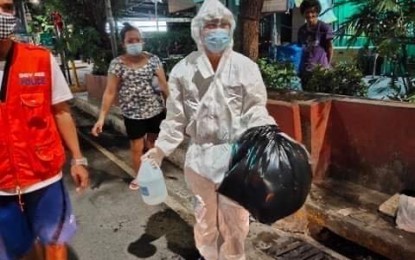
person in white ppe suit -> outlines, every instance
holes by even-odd
[[[198,47],[198,51],[191,53],[177,64],[172,70],[169,79],[170,95],[167,100],[167,117],[161,124],[159,136],[154,147],[144,155],[142,159],[151,159],[159,165],[164,157],[170,155],[179,145],[187,134],[191,141],[186,156],[184,170],[186,180],[196,199],[195,211],[196,223],[194,227],[195,242],[200,253],[206,260],[229,259],[245,259],[244,243],[249,231],[249,214],[244,208],[216,192],[217,187],[221,183],[228,168],[231,154],[231,144],[248,128],[276,123],[269,115],[266,108],[267,93],[258,66],[248,58],[232,50],[233,42],[232,37],[235,26],[235,21],[231,12],[217,0],[206,0],[191,24],[192,36]]]

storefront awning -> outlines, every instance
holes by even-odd
[[[173,13],[191,8],[195,6],[194,2],[191,0],[168,0],[168,7],[169,13]]]
[[[170,13],[172,13],[185,10],[191,8],[195,6],[195,2],[202,2],[204,1],[186,0],[168,0],[168,9]],[[288,7],[287,0],[265,0],[264,3],[262,12],[280,12],[287,11]]]
[[[265,13],[284,12],[295,7],[300,5],[303,0],[264,0],[262,12]],[[168,0],[168,7],[169,13],[173,13],[181,11],[195,7],[195,2],[203,2],[198,0]],[[331,7],[331,0],[319,0],[322,6],[323,11],[324,15],[323,14],[322,20],[328,22],[332,22],[336,20],[332,10],[324,11]]]
[[[263,6],[262,12],[264,13],[279,12],[284,12],[288,10],[288,1],[286,0],[265,0]]]

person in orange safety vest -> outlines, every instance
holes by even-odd
[[[16,42],[11,39],[16,22],[13,0],[0,0],[0,158],[0,259],[17,259],[23,257],[37,257],[34,259],[63,260],[67,259],[66,245],[75,233],[76,223],[71,207],[69,197],[62,180],[62,168],[65,162],[64,143],[72,155],[71,166],[71,174],[79,192],[88,187],[89,181],[88,172],[86,168],[87,162],[80,149],[75,124],[66,101],[72,98],[72,94],[58,64],[49,51],[40,47]],[[40,252],[43,256],[35,255]]]

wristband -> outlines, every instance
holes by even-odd
[[[87,158],[83,157],[82,158],[76,159],[72,159],[71,162],[71,166],[81,165],[86,166],[88,166],[88,163]]]

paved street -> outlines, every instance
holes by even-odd
[[[71,259],[135,259],[139,258],[156,259],[194,259],[198,256],[194,244],[191,227],[176,213],[164,205],[153,207],[143,204],[138,191],[131,191],[127,188],[131,177],[110,160],[86,142],[81,140],[84,153],[90,162],[90,169],[92,184],[90,189],[81,196],[75,193],[71,180],[67,176],[67,183],[70,188],[73,204],[79,227],[78,233],[72,244]],[[128,143],[124,138],[123,142],[114,142],[114,146],[118,149],[118,156],[128,156]],[[78,124],[84,132],[89,131],[90,121],[84,122],[78,117]],[[106,140],[105,135],[101,140]]]
[[[191,227],[185,222],[173,211],[165,206],[153,207],[146,206],[139,197],[138,192],[129,191],[125,181],[121,178],[111,176],[97,177],[104,172],[92,172],[94,181],[102,182],[82,196],[75,194],[71,188],[72,198],[79,226],[78,234],[72,244],[72,259],[135,259],[139,258],[158,259],[195,259],[197,255],[193,240]]]

